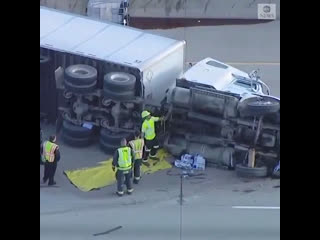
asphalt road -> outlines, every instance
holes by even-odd
[[[218,206],[209,202],[215,199],[207,196],[206,198],[187,201],[182,207],[182,225],[180,225],[180,207],[177,201],[173,200],[151,204],[138,203],[133,201],[126,204],[119,204],[118,207],[110,207],[107,203],[101,204],[95,209],[87,209],[79,211],[61,212],[49,213],[40,215],[40,239],[51,240],[59,239],[64,240],[79,240],[100,239],[125,240],[130,239],[145,240],[149,239],[156,240],[168,239],[169,240],[181,239],[186,240],[206,240],[210,239],[225,240],[237,240],[241,239],[256,240],[276,240],[280,239],[280,209],[238,209],[231,206]],[[107,234],[102,233],[120,226],[121,228]],[[180,238],[180,226],[182,226],[181,231],[182,238]],[[100,233],[103,234],[99,236],[93,236]]]

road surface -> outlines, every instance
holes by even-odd
[[[228,190],[216,190],[205,193],[192,195],[186,194],[184,203],[182,207],[182,221],[180,225],[180,209],[178,191],[176,197],[163,201],[159,200],[154,202],[140,199],[140,194],[113,200],[111,195],[106,194],[105,199],[77,200],[73,197],[68,195],[60,203],[60,209],[50,210],[53,206],[40,211],[40,239],[47,240],[61,239],[70,240],[108,239],[117,240],[135,239],[140,240],[148,239],[159,240],[166,239],[171,240],[180,239],[180,226],[183,240],[206,240],[210,239],[231,240],[247,239],[252,240],[276,240],[280,239],[280,214],[278,194],[278,190],[270,191],[267,195],[260,192],[252,193],[229,192]],[[117,227],[122,227],[111,233],[99,236],[93,236],[107,231]],[[239,205],[233,205],[231,199],[235,198]],[[266,201],[266,197],[275,199]],[[71,208],[62,210],[62,206]],[[186,189],[191,184],[186,182]],[[43,199],[40,204],[45,204]]]
[[[64,215],[60,215],[40,217],[41,223],[40,239],[53,240],[79,240],[100,239],[125,240],[129,239],[136,240],[159,240],[166,239],[171,240],[180,239],[180,229],[179,210],[178,206],[169,208],[164,211],[160,209],[146,209],[148,206],[137,208],[126,207],[124,211],[114,210],[103,210],[80,213],[68,216]],[[219,239],[237,240],[241,239],[254,240],[276,240],[280,239],[279,220],[279,210],[240,210],[221,207],[211,207],[203,206],[202,209],[196,208],[196,210],[186,207],[183,212],[182,235],[182,240],[198,240]],[[107,231],[119,226],[123,227],[108,234],[101,234]],[[100,233],[102,236],[93,236]]]

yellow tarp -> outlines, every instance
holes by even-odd
[[[69,180],[78,188],[82,191],[87,192],[96,189],[108,186],[116,182],[115,176],[115,172],[113,172],[112,167],[112,159],[108,159],[110,160],[104,161],[99,163],[99,166],[81,169],[77,170],[65,171],[65,173]],[[161,149],[156,156],[160,159],[158,161],[150,160],[149,158],[149,167],[142,165],[142,174],[150,174],[162,170],[168,169],[172,167],[167,161],[169,154],[165,150]]]

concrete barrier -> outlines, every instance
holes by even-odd
[[[88,3],[88,0],[40,0],[40,5],[60,10],[83,15],[86,15],[86,11]]]
[[[280,0],[131,0],[130,3],[129,13],[132,18],[137,18],[141,17],[150,18],[188,18],[211,19],[209,18],[218,19],[258,19],[258,3],[276,3],[276,18],[280,20]]]
[[[280,0],[129,0],[130,4],[129,13],[132,18],[185,18],[208,19],[258,19],[258,3],[272,3],[276,4],[276,18],[280,20]],[[79,14],[86,15],[87,10],[88,0],[40,0],[40,5]]]

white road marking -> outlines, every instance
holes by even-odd
[[[232,206],[232,208],[237,209],[259,209],[274,210],[280,210],[280,207],[270,206]]]
[[[272,66],[280,66],[280,62],[226,62],[226,64],[231,65],[264,65],[269,66],[267,65]],[[187,62],[187,64],[191,64],[190,63],[193,65],[197,63],[198,62]]]
[[[229,62],[226,64],[231,65],[267,65],[276,66],[280,66],[280,62]]]

